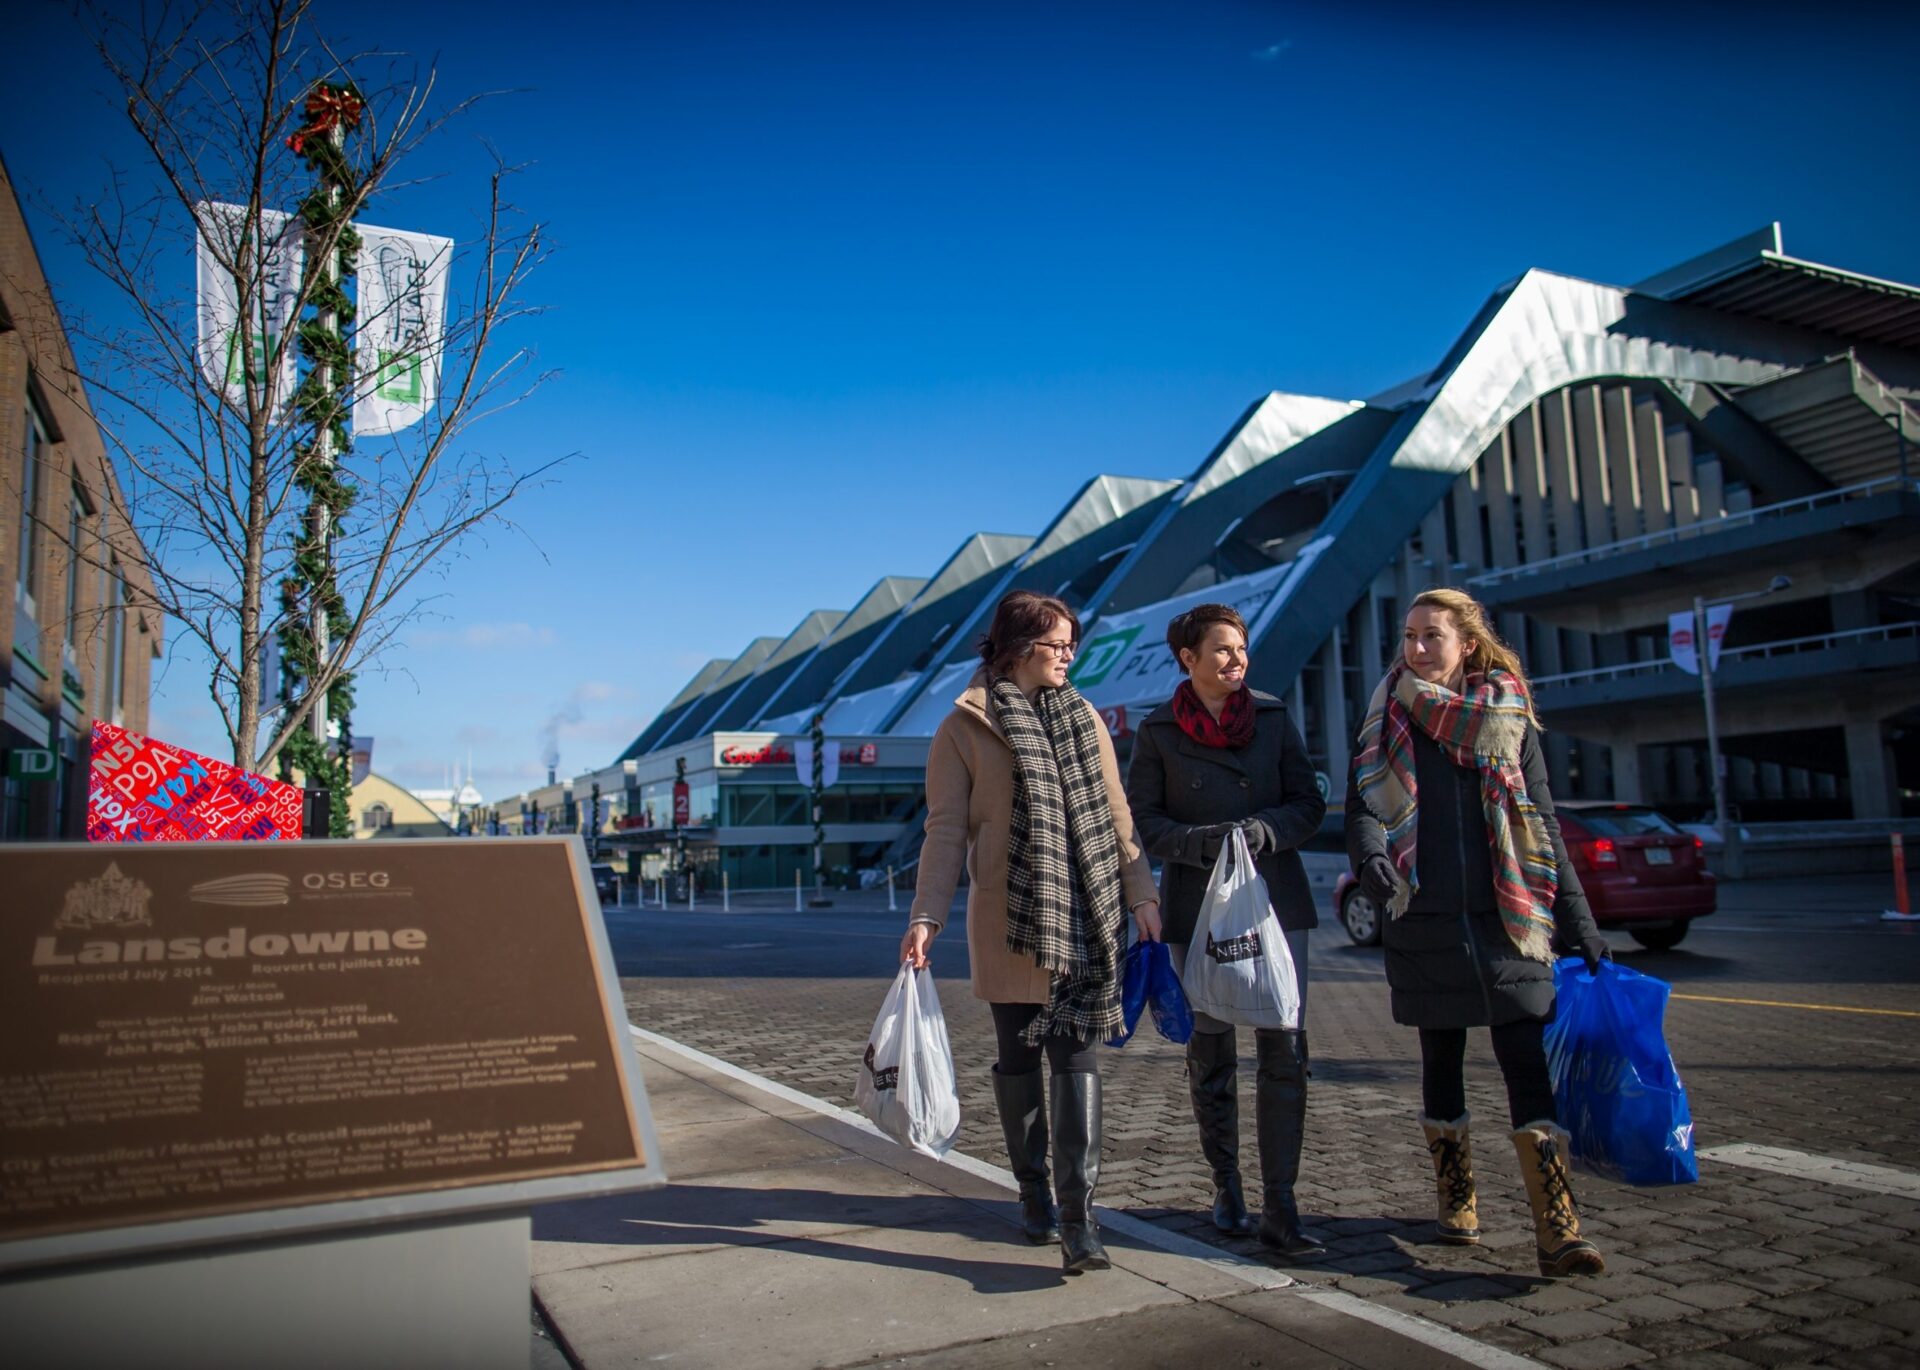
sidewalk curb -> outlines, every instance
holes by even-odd
[[[1259,1290],[1285,1290],[1306,1301],[1383,1328],[1487,1370],[1540,1370],[1541,1362],[1485,1344],[1432,1320],[1374,1304],[1342,1291],[1301,1283],[1267,1266],[1121,1212],[1098,1205],[1100,1226],[1169,1253],[1200,1261]],[[635,1038],[884,1141],[894,1141],[862,1115],[780,1083],[665,1036],[629,1023],[629,1029]],[[1010,1171],[954,1151],[940,1162],[1016,1193],[1019,1186]]]

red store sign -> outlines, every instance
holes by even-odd
[[[792,750],[772,743],[758,748],[744,747],[730,747],[722,750],[718,757],[720,765],[751,766],[777,764],[792,764],[795,759]],[[878,764],[878,750],[875,742],[841,748],[840,759],[843,764],[874,765]]]

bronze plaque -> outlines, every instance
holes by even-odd
[[[631,1188],[603,1172],[648,1170],[643,1094],[578,838],[363,842],[0,847],[0,1264],[9,1244],[115,1228],[599,1174],[595,1189]],[[532,1185],[539,1199],[581,1190]]]

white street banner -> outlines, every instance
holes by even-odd
[[[1182,676],[1166,643],[1166,626],[1175,616],[1203,603],[1224,603],[1234,608],[1251,624],[1295,568],[1291,562],[1127,612],[1103,615],[1090,627],[1069,677],[1071,682],[1097,708],[1162,702],[1170,697]]]
[[[208,201],[196,203],[197,352],[204,377],[234,405],[244,407],[250,387],[264,411],[277,419],[295,391],[297,350],[289,337],[300,288],[304,259],[304,231],[297,218],[265,209],[250,223],[245,206]],[[243,249],[255,264],[249,271],[259,282],[244,311],[233,265],[241,260]],[[268,360],[284,338],[287,342],[276,374],[268,378]],[[253,374],[246,374],[250,356]]]
[[[362,240],[359,262],[355,346],[361,366],[367,369],[353,407],[353,428],[356,437],[396,433],[419,421],[437,401],[444,339],[447,278],[454,247],[452,239],[356,224]]]
[[[1690,609],[1669,615],[1669,651],[1674,664],[1687,674],[1696,675],[1700,673],[1694,612]],[[1723,604],[1707,608],[1709,647],[1708,661],[1710,669],[1718,670],[1722,645],[1732,613],[1732,605]]]
[[[810,738],[804,737],[796,740],[794,747],[794,755],[798,779],[802,785],[810,788],[813,782],[813,744]],[[840,766],[840,748],[838,743],[828,740],[823,744],[821,772],[821,788],[830,788],[838,782]]]

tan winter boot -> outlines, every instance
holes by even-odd
[[[1477,1218],[1477,1198],[1472,1165],[1469,1132],[1470,1114],[1464,1113],[1450,1124],[1422,1116],[1420,1121],[1434,1165],[1437,1191],[1438,1241],[1445,1244],[1478,1245],[1480,1235]]]
[[[1542,1275],[1557,1278],[1578,1275],[1598,1275],[1604,1271],[1604,1259],[1596,1246],[1580,1237],[1578,1216],[1570,1186],[1567,1160],[1568,1134],[1551,1121],[1539,1120],[1512,1132],[1535,1224],[1537,1263]]]

